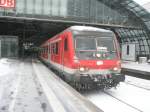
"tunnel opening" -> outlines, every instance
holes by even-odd
[[[13,20],[9,19],[6,20],[4,19],[0,21],[0,35],[5,36],[5,38],[9,38],[8,37],[12,40],[14,38],[10,38],[11,37],[16,36],[18,39],[18,57],[24,57],[32,55],[35,51],[36,53],[39,45],[40,45],[49,38],[50,38],[60,32],[64,30],[64,29],[69,26],[67,25],[60,24],[48,22],[35,21],[17,20]],[[7,57],[6,55],[5,57]]]

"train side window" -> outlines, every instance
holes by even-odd
[[[52,55],[53,54],[58,54],[59,50],[59,46],[58,42],[56,43],[51,44]]]
[[[48,53],[48,45],[46,48],[46,53]]]
[[[46,55],[46,47],[44,47],[44,52]]]
[[[51,45],[49,45],[49,55],[51,52]]]
[[[43,55],[44,53],[44,46],[43,48]]]
[[[48,46],[46,46],[45,48],[46,50],[46,54],[48,51]]]
[[[64,50],[67,51],[68,49],[68,40],[69,39],[65,38],[64,43]]]
[[[57,41],[55,48],[55,54],[58,54],[58,43]]]
[[[46,53],[46,45],[45,47],[45,55]]]
[[[127,45],[127,55],[129,55],[129,45]]]
[[[55,54],[55,47],[53,43],[52,46],[52,54]]]

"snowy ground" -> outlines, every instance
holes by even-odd
[[[34,73],[32,70],[32,68],[31,63],[24,63],[16,60],[6,59],[1,59],[0,62],[0,112],[46,112],[46,108],[48,110],[49,108],[47,104],[47,102],[46,97],[42,94],[40,85],[39,84],[36,80]],[[46,105],[47,107],[43,109],[43,105]]]
[[[8,59],[0,59],[0,112],[56,112],[80,112],[78,111],[85,112],[94,112],[101,111],[88,101],[93,102],[96,106],[100,108],[105,112],[150,112],[150,81],[129,76],[126,76],[126,81],[120,84],[117,89],[113,88],[109,90],[101,91],[95,91],[83,93],[86,98],[82,97],[81,95],[69,86],[56,76],[48,69],[37,61],[31,63],[31,60],[27,60],[23,61]],[[89,101],[86,100],[89,99]]]
[[[122,68],[134,69],[134,70],[145,71],[150,72],[150,64],[146,63],[139,64],[138,62],[124,62],[126,63],[122,63],[121,67],[122,65]]]
[[[23,61],[8,59],[0,59],[0,112],[80,112],[78,111],[87,112],[103,112],[84,97],[77,92],[71,87],[67,84],[63,82],[60,78],[55,75],[46,67],[38,61],[34,60],[32,63],[31,59],[27,59]]]
[[[101,108],[104,112],[140,112],[150,112],[150,105],[149,107],[150,101],[150,81],[148,80],[140,79],[128,76],[126,76],[126,81],[120,84],[117,88],[118,89],[113,88],[109,90],[101,91],[97,91],[85,93],[83,95],[86,97],[97,106]]]
[[[9,60],[5,58],[1,59],[0,60],[0,77],[4,76],[2,75],[7,75],[10,71],[14,69],[14,68],[9,67],[12,66],[9,64],[12,64],[8,62],[12,61],[16,61],[14,60]]]
[[[66,83],[63,81],[52,72],[44,66],[38,62],[35,64],[33,64],[33,68],[36,68],[35,71],[43,88],[43,89],[46,94],[48,99],[49,99],[49,103],[51,104],[53,110],[55,110],[55,112],[102,112],[102,111],[80,94],[71,87]],[[49,74],[51,75],[46,75]]]

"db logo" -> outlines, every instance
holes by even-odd
[[[15,0],[0,0],[0,7],[13,8],[15,7]]]

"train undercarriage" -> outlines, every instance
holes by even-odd
[[[71,84],[75,89],[79,90],[83,90],[98,89],[109,89],[113,87],[116,87],[119,83],[120,82],[124,81],[125,80],[125,76],[121,74],[110,74],[112,75],[108,74],[110,75],[94,75],[92,76],[88,75],[84,76],[86,75],[82,75],[81,74],[80,79],[71,81],[68,83]]]

